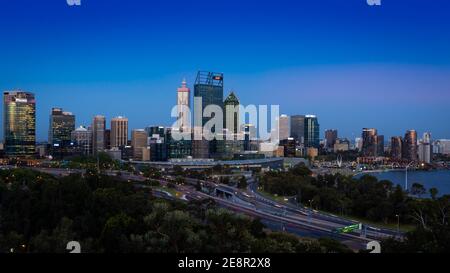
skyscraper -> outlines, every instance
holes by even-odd
[[[139,161],[143,160],[143,149],[147,147],[148,136],[147,132],[143,129],[133,129],[132,132],[132,142],[131,144],[133,148],[133,159]]]
[[[238,107],[240,104],[239,100],[232,90],[232,92],[227,96],[227,97],[224,101],[224,122],[224,128],[228,129],[228,132],[232,134],[236,134],[240,131],[237,129],[240,128],[240,116],[239,107]]]
[[[97,155],[96,154],[105,150],[105,138],[106,120],[104,116],[98,115],[94,117],[92,127],[92,135],[93,139],[92,143],[93,149],[93,154]]]
[[[4,113],[3,118],[4,142],[4,152],[7,157],[30,157],[35,155],[36,135],[36,104],[35,97],[33,93],[18,91],[5,91],[3,97],[4,105],[3,109]]]
[[[75,129],[75,117],[72,113],[68,112],[64,112],[62,108],[53,108],[50,116],[49,129],[49,135],[48,139],[51,146],[51,155],[62,158],[64,156],[69,154],[69,150],[71,145],[71,134]]]
[[[111,148],[119,148],[123,147],[127,145],[128,137],[128,119],[124,117],[120,116],[111,119]]]
[[[336,130],[330,129],[325,131],[326,147],[329,150],[333,150],[335,144],[338,137],[338,131]]]
[[[224,78],[222,73],[206,72],[200,71],[197,75],[196,81],[194,87],[194,98],[200,98],[201,103],[201,107],[194,102],[194,111],[201,111],[200,115],[208,105],[216,105],[221,108],[223,114],[223,85],[224,83],[223,78]],[[211,118],[206,117],[202,117],[202,128]],[[200,126],[200,124],[195,124],[196,126]]]
[[[320,127],[317,116],[313,115],[306,115],[305,118],[304,140],[304,142],[305,147],[310,147],[319,148],[320,146]]]
[[[377,147],[377,156],[384,156],[384,135],[377,135],[376,143]]]
[[[423,134],[423,137],[418,147],[418,153],[419,161],[427,164],[431,163],[432,157],[432,152],[431,137],[431,133],[427,132]]]
[[[291,116],[291,124],[290,128],[291,132],[291,137],[293,137],[296,141],[300,143],[304,143],[305,133],[305,116],[303,115],[293,115],[295,116]]]
[[[289,120],[289,116],[285,115],[281,115],[278,120],[279,134],[279,138],[280,142],[282,140],[288,139],[290,136]]]
[[[401,160],[402,158],[402,145],[403,141],[402,137],[398,136],[391,138],[391,158],[394,160]]]
[[[362,137],[362,143],[363,141],[362,148],[362,152],[363,156],[372,157],[377,156],[378,150],[378,144],[377,146],[378,141],[377,134],[377,130],[373,128],[363,128]]]
[[[74,147],[74,151],[76,154],[88,156],[92,154],[92,131],[82,126],[80,126],[80,127],[74,130],[71,134],[71,140],[73,143]]]
[[[403,158],[407,160],[413,161],[417,161],[418,159],[417,137],[417,132],[414,130],[408,130],[405,135],[404,141],[403,152]]]
[[[190,111],[190,90],[187,86],[187,84],[186,80],[182,80],[182,85],[181,87],[177,89],[177,101],[178,121],[177,128],[181,130],[182,131],[189,131],[191,127],[191,116],[187,114],[189,113],[188,108]]]

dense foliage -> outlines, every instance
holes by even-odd
[[[150,188],[140,186],[119,180],[120,177],[109,177],[101,175],[92,170],[88,170],[85,176],[75,175],[59,178],[23,169],[17,169],[12,171],[0,170],[0,252],[40,252],[49,253],[58,252],[65,253],[67,242],[75,240],[81,242],[82,252],[125,252],[129,253],[144,252],[167,252],[171,253],[196,252],[284,252],[348,252],[348,248],[334,241],[305,239],[285,233],[267,232],[259,220],[236,214],[224,209],[218,208],[212,200],[206,200],[186,203],[157,199],[152,196]]]
[[[417,183],[413,184],[409,195],[399,186],[394,186],[392,182],[384,180],[379,182],[375,177],[366,175],[358,179],[337,174],[313,177],[310,170],[303,165],[299,165],[286,172],[268,172],[260,179],[263,190],[271,193],[286,196],[295,196],[298,202],[322,210],[369,220],[376,222],[395,223],[399,220],[403,224],[407,223],[415,226],[415,229],[406,235],[406,239],[401,242],[391,239],[383,243],[387,252],[435,252],[450,251],[450,229],[448,220],[450,216],[450,196],[437,197],[438,191],[434,188],[428,190],[432,198],[418,198],[427,192],[423,185]]]

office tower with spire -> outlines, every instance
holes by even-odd
[[[6,91],[3,95],[3,120],[4,152],[7,157],[31,157],[35,155],[36,139],[36,104],[35,95],[29,92],[15,91]]]
[[[183,79],[182,84],[177,90],[177,104],[178,120],[177,129],[179,129],[183,132],[190,131],[191,125],[191,116],[189,115],[190,105],[190,90],[187,86],[187,83],[185,79]]]

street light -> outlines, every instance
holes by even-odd
[[[399,236],[400,232],[400,227],[399,229],[400,225],[400,219],[398,214],[394,215],[397,217],[397,236]]]
[[[405,191],[409,190],[408,189],[408,168],[415,162],[413,161],[412,161],[406,166],[405,171]]]

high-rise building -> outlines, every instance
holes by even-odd
[[[356,139],[355,137],[355,148],[356,150],[361,152],[362,151],[363,143],[363,139],[361,137],[357,137]]]
[[[414,130],[408,130],[405,135],[404,140],[403,151],[403,158],[407,160],[413,161],[417,161],[418,159],[417,135],[417,132]]]
[[[251,151],[255,149],[252,149],[252,141],[254,141],[257,139],[257,135],[256,128],[253,124],[243,124],[241,130],[242,131],[244,135],[243,140],[244,138],[244,151]]]
[[[78,127],[78,128],[71,132],[71,140],[73,144],[74,150],[75,154],[88,156],[92,154],[92,131],[90,128],[88,129],[82,126]]]
[[[99,152],[101,152],[105,150],[105,139],[106,121],[105,117],[100,115],[98,115],[94,117],[92,125],[92,135],[93,139],[92,143],[93,149],[93,154],[95,155]]]
[[[391,137],[391,158],[394,160],[401,160],[402,158],[402,150],[403,140],[401,136]]]
[[[4,113],[3,117],[4,143],[4,154],[9,157],[30,157],[35,155],[36,151],[36,104],[35,97],[33,93],[18,91],[5,91],[3,97],[4,106],[3,109]]]
[[[131,145],[133,148],[133,159],[137,161],[142,161],[143,159],[143,148],[147,147],[148,140],[148,136],[147,132],[143,129],[133,129],[132,132],[132,141]]]
[[[320,146],[320,127],[317,116],[313,115],[306,115],[305,118],[304,140],[304,146],[307,147],[312,147],[319,148]]]
[[[70,153],[71,143],[71,134],[75,129],[75,117],[72,113],[68,112],[64,112],[62,108],[53,108],[50,116],[49,129],[49,135],[48,140],[51,147],[51,153],[53,157],[62,158]]]
[[[382,135],[377,135],[376,141],[377,149],[377,156],[384,156],[384,136]]]
[[[225,112],[224,113],[224,128],[228,129],[228,133],[232,134],[236,134],[239,132],[240,120],[240,116],[239,107],[240,103],[238,98],[237,97],[234,92],[231,92],[224,101],[224,108]]]
[[[300,143],[304,143],[305,133],[305,116],[303,115],[295,115],[290,117],[291,124],[290,128],[291,132],[291,137],[293,137],[296,141]]]
[[[296,141],[295,139],[290,137],[290,138],[285,139],[280,141],[280,146],[283,146],[284,148],[284,157],[295,157],[296,155]]]
[[[110,150],[111,148],[111,130],[109,129],[105,129],[104,139],[105,147],[106,150]]]
[[[281,115],[278,120],[279,135],[279,139],[280,141],[283,140],[288,139],[290,136],[289,116],[285,115]]]
[[[363,156],[364,156],[370,157],[377,156],[378,148],[377,142],[378,142],[377,134],[377,130],[373,128],[364,128],[362,134],[362,152]]]
[[[187,84],[186,80],[182,80],[182,85],[181,87],[177,89],[177,107],[178,115],[177,119],[178,121],[177,128],[181,130],[183,132],[189,131],[191,127],[191,116],[189,115],[190,111],[190,90],[187,86]]]
[[[196,81],[194,87],[194,99],[199,97],[202,105],[196,105],[196,101],[194,101],[194,117],[195,115],[195,111],[201,111],[200,115],[208,105],[216,105],[221,108],[223,114],[223,90],[224,78],[222,73],[206,72],[200,71],[197,75]],[[202,117],[202,128],[211,118],[206,117]],[[200,124],[195,124],[196,126],[200,126]]]
[[[423,134],[423,137],[418,147],[418,153],[419,161],[427,164],[431,163],[432,157],[432,152],[431,137],[431,133],[427,132]]]
[[[450,139],[440,139],[433,142],[433,153],[438,154],[449,155],[450,153]]]
[[[337,138],[338,140],[338,131],[333,129],[328,129],[330,130],[326,130],[325,133],[326,146],[327,150],[332,150],[334,147],[334,143],[335,145]]]
[[[116,117],[111,120],[111,148],[121,148],[127,145],[128,137],[128,119],[124,117],[120,116]]]

